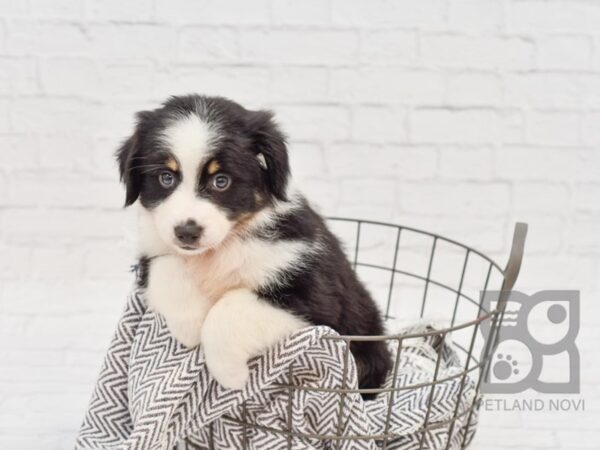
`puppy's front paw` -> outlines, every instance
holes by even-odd
[[[248,380],[249,374],[247,363],[252,357],[260,354],[293,331],[306,325],[304,321],[285,311],[275,307],[262,300],[254,293],[247,289],[241,288],[227,292],[212,308],[208,313],[202,329],[202,344],[206,358],[207,367],[209,371],[219,383],[225,387],[239,389],[243,387]]]
[[[244,387],[249,377],[248,360],[253,356],[252,347],[247,345],[254,340],[247,330],[249,324],[245,323],[248,318],[241,307],[247,301],[256,297],[250,291],[243,289],[238,289],[227,294],[215,304],[208,314],[202,328],[202,347],[204,351],[207,368],[216,381],[225,388],[240,389]],[[256,327],[257,323],[252,323],[251,327]]]
[[[176,340],[189,348],[197,347],[200,343],[202,325],[212,302],[205,298],[195,284],[193,276],[189,272],[183,260],[176,256],[163,256],[153,260],[150,268],[148,285],[145,291],[145,295],[149,308],[161,314],[165,319],[169,330]]]
[[[189,349],[193,348],[199,345],[201,341],[202,322],[196,319],[184,320],[167,319],[167,327],[175,339]]]
[[[233,355],[218,355],[215,357],[210,351],[206,356],[206,362],[208,370],[219,384],[224,387],[230,389],[242,389],[246,384],[249,378],[249,371],[246,360],[233,357]]]

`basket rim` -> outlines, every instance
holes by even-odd
[[[407,339],[411,339],[420,338],[437,335],[443,335],[473,326],[478,326],[483,322],[494,317],[502,314],[503,309],[502,305],[497,304],[495,308],[489,311],[483,307],[482,303],[476,304],[474,300],[463,294],[458,293],[462,297],[470,301],[480,308],[478,315],[475,319],[456,325],[432,330],[427,332],[411,333],[397,333],[378,335],[335,335],[324,336],[324,338],[332,340],[337,340],[349,342],[354,341],[385,341],[392,340],[401,341]],[[406,230],[428,236],[434,239],[444,241],[464,249],[469,253],[473,253],[479,256],[490,264],[489,272],[494,268],[505,278],[507,272],[498,265],[494,260],[480,251],[455,240],[439,234],[408,226],[366,219],[353,218],[337,216],[328,216],[326,220],[331,221],[354,223],[358,226],[365,224],[394,228],[398,230]],[[396,268],[381,267],[362,263],[357,263],[355,265],[371,267],[388,270],[392,272],[401,273],[417,278],[426,279],[413,273],[406,273]],[[456,293],[455,290],[434,280],[427,281],[448,289]],[[486,314],[480,315],[482,311]]]
[[[500,316],[502,312],[502,308],[496,308],[489,312],[480,316],[473,320],[449,327],[445,328],[433,329],[430,331],[414,333],[398,333],[386,335],[326,335],[321,338],[324,339],[331,340],[354,341],[383,341],[392,340],[401,341],[411,339],[421,338],[448,334],[463,329],[474,326],[478,326],[483,322],[496,316]]]
[[[443,235],[408,226],[385,222],[366,219],[353,218],[337,216],[326,216],[327,220],[333,221],[350,222],[361,224],[363,223],[372,225],[385,226],[400,229],[404,229],[413,232],[429,236],[449,243],[458,246],[478,255],[490,263],[503,275],[505,274],[505,270],[500,267],[501,266],[488,256],[473,247],[464,244],[456,240],[447,237]]]

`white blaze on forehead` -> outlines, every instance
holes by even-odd
[[[189,114],[189,115],[179,118],[166,128],[163,134],[163,138],[165,143],[178,160],[184,183],[188,183],[196,179],[198,171],[203,160],[205,160],[210,150],[210,143],[215,134],[208,124],[195,114]]]
[[[208,199],[199,197],[197,190],[201,167],[210,160],[211,145],[215,137],[215,130],[195,114],[189,114],[173,121],[164,131],[162,137],[162,142],[177,160],[181,181],[168,196],[155,207],[151,213],[157,233],[164,242],[174,246],[178,246],[174,231],[175,227],[180,224],[192,220],[203,228],[203,232],[199,242],[201,247],[207,248],[218,245],[226,236],[232,226],[225,212]]]

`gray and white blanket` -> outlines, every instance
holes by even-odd
[[[116,450],[167,450],[183,439],[205,448],[225,449],[242,448],[242,440],[247,439],[249,449],[271,449],[288,448],[287,430],[311,436],[333,436],[340,431],[343,436],[366,436],[394,434],[387,442],[387,449],[420,449],[422,434],[419,430],[427,423],[422,449],[459,449],[464,438],[465,426],[475,394],[475,385],[470,378],[459,375],[463,368],[451,346],[439,343],[436,335],[403,344],[396,379],[387,381],[387,386],[399,387],[422,384],[432,380],[437,354],[441,355],[437,378],[448,380],[436,385],[430,402],[431,387],[422,386],[379,395],[375,400],[364,402],[358,393],[347,393],[342,403],[340,394],[325,390],[290,389],[285,386],[357,388],[356,368],[350,355],[348,370],[343,372],[346,342],[326,336],[338,336],[332,329],[320,326],[309,327],[299,331],[250,362],[251,379],[243,390],[229,390],[222,387],[208,374],[201,349],[187,350],[170,336],[163,318],[148,310],[141,295],[135,292],[130,297],[107,354],[76,442],[77,450],[107,449]],[[291,439],[292,449],[331,448],[336,441],[296,436]],[[382,446],[383,440],[341,439],[338,449],[374,449]],[[452,418],[456,413],[458,417],[450,437],[447,426],[437,427]],[[474,431],[475,416],[465,438],[469,441]],[[240,425],[244,421],[258,426],[246,427]],[[284,430],[275,434],[268,429]]]

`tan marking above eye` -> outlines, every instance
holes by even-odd
[[[211,175],[215,174],[216,173],[220,170],[220,165],[218,161],[214,159],[209,163],[207,170],[208,174]]]
[[[170,157],[166,162],[166,167],[168,167],[171,171],[176,172],[178,171],[178,164],[176,160],[174,158]]]

